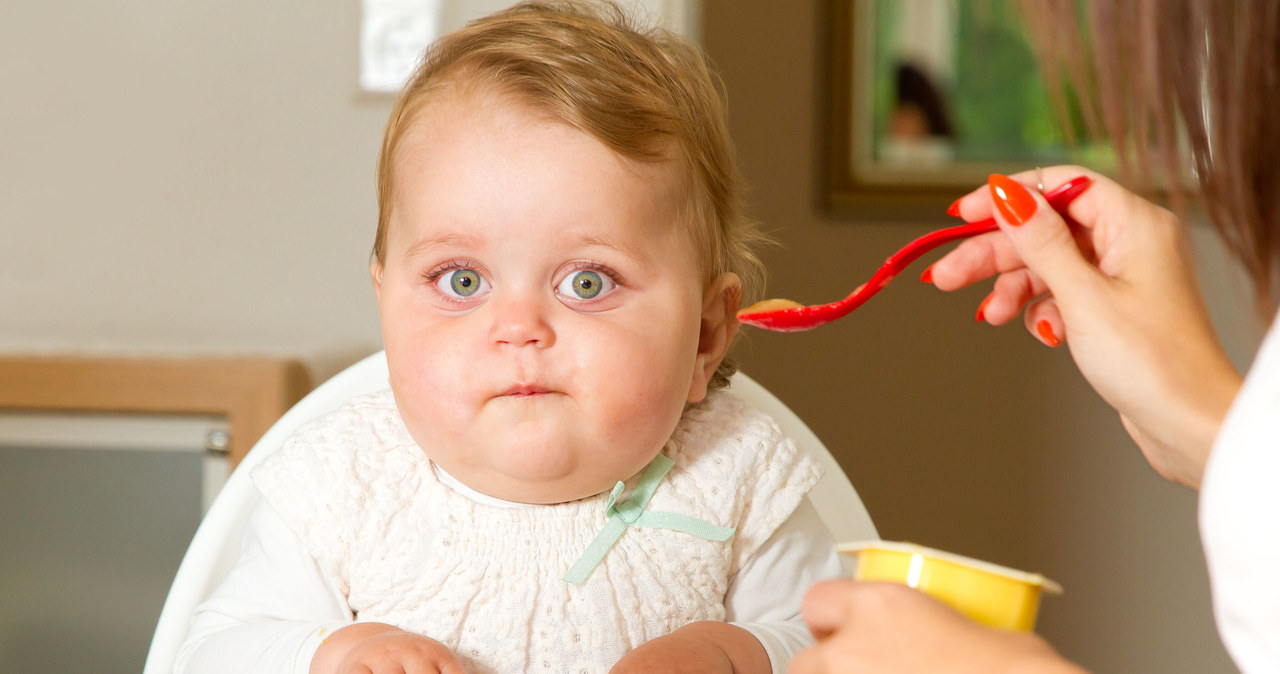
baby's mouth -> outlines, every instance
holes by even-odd
[[[524,398],[531,398],[545,396],[556,392],[549,388],[539,385],[531,385],[520,384],[511,387],[499,393],[497,397],[506,397],[519,399]]]

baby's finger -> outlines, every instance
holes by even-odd
[[[1025,268],[1001,274],[994,285],[992,292],[983,302],[974,318],[980,322],[984,321],[994,325],[1003,325],[1017,316],[1027,304],[1037,297],[1047,292],[1047,285],[1036,274]]]
[[[450,664],[431,658],[414,658],[405,661],[400,665],[404,674],[461,674],[461,668],[455,669]],[[389,670],[389,674],[394,674],[395,670]]]
[[[462,665],[462,659],[452,651],[448,651],[447,654],[438,654],[435,658],[435,663],[439,669],[430,671],[430,674],[434,674],[439,670],[439,674],[467,674],[467,670]]]
[[[1058,347],[1066,338],[1066,328],[1056,301],[1050,296],[1038,300],[1028,305],[1024,315],[1024,322],[1029,332],[1042,343],[1051,347]]]

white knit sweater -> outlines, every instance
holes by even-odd
[[[289,527],[294,530],[360,620],[389,623],[430,636],[456,651],[471,672],[604,672],[630,649],[693,621],[725,619],[725,594],[733,577],[794,510],[821,474],[816,461],[800,453],[769,418],[729,393],[717,392],[688,409],[663,452],[676,463],[650,501],[648,510],[681,513],[737,530],[728,542],[715,542],[674,531],[632,525],[581,587],[561,579],[605,524],[606,493],[566,504],[505,508],[474,501],[443,484],[400,420],[389,391],[355,399],[340,410],[305,427],[254,472],[255,484]]]

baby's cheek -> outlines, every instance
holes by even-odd
[[[403,416],[437,423],[442,419],[456,418],[459,414],[459,406],[469,396],[465,387],[467,381],[465,377],[454,373],[446,363],[432,360],[418,361],[408,360],[399,364],[403,367],[393,368],[391,381],[398,405]]]
[[[655,453],[664,445],[680,419],[684,406],[684,394],[687,389],[687,381],[680,389],[668,382],[660,382],[660,373],[654,373],[645,384],[632,389],[632,395],[618,400],[616,412],[612,415],[615,427],[614,433],[641,453],[650,447]]]

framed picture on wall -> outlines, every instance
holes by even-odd
[[[1075,140],[1085,136],[1082,116],[1072,108],[1072,96],[1055,98],[1049,92],[1013,0],[829,0],[824,62],[827,66],[824,201],[832,211],[859,219],[915,219],[940,216],[950,201],[984,182],[991,172],[1006,173],[1061,163],[1083,163],[1099,168],[1115,164],[1108,146]]]

